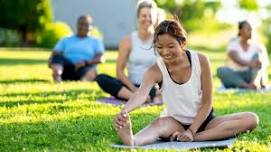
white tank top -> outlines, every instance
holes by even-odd
[[[157,58],[157,63],[162,73],[163,79],[162,89],[161,87],[163,101],[165,102],[166,106],[164,110],[161,114],[161,117],[167,116],[171,116],[183,124],[189,124],[193,123],[193,120],[197,113],[201,105],[202,101],[201,77],[201,70],[200,63],[197,52],[190,51],[191,55],[191,59],[192,71],[191,75],[188,81],[183,84],[179,84],[175,82],[172,79],[161,57]]]
[[[152,46],[153,38],[150,39],[146,41],[142,41],[138,36],[138,32],[133,32],[131,35],[132,46],[128,61],[127,65],[128,77],[130,81],[134,84],[140,85],[142,81],[144,72],[152,65],[154,64],[157,58],[157,57],[154,52],[154,50]]]

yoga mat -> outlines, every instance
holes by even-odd
[[[257,90],[248,89],[236,88],[226,88],[223,86],[222,86],[218,88],[217,91],[219,93],[240,93],[253,92],[266,93],[271,92],[271,86],[267,86],[266,88]]]
[[[171,142],[166,142],[158,141],[152,144],[141,146],[133,146],[135,147],[124,145],[114,144],[110,145],[115,148],[135,149],[151,149],[156,150],[154,149],[161,150],[184,150],[200,148],[218,148],[227,147],[231,147],[234,142],[234,138],[230,138],[228,139],[216,141],[212,141],[194,142],[179,142],[175,141]]]
[[[118,106],[119,105],[123,105],[127,103],[127,101],[119,100],[121,99],[115,99],[117,98],[110,96],[112,97],[107,97],[99,99],[97,99],[97,101],[103,103],[110,104]],[[158,105],[160,104],[156,104],[152,102],[146,102],[142,105],[145,106],[154,105]]]

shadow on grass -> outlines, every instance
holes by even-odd
[[[0,135],[0,151],[6,150],[9,151],[20,151],[24,149],[26,151],[59,151],[57,150],[66,151],[109,151],[118,150],[110,148],[110,144],[115,143],[120,143],[120,141],[113,126],[113,121],[114,115],[109,114],[105,112],[103,113],[99,113],[99,115],[93,115],[88,113],[77,117],[70,118],[63,120],[43,121],[35,123],[20,123],[0,124],[0,129],[2,133]],[[138,131],[154,120],[159,114],[145,113],[133,113],[131,117],[133,124],[133,128],[134,132]],[[240,138],[238,135],[237,139],[244,139],[248,140],[250,139],[254,142],[260,142],[269,141],[268,136],[262,134],[261,131],[265,129],[265,133],[269,134],[271,130],[260,127],[251,133],[243,134]],[[263,122],[267,125],[269,122]],[[211,150],[210,148],[205,150]]]
[[[49,83],[50,81],[49,80],[39,79],[13,79],[11,80],[0,80],[0,84],[8,84],[23,83]]]
[[[2,133],[0,135],[0,151],[23,151],[21,150],[30,151],[59,151],[57,150],[66,151],[113,151],[109,144],[115,143],[119,143],[119,140],[113,127],[113,121],[114,115],[101,110],[101,113],[94,115],[91,113],[82,113],[80,116],[71,118],[61,118],[64,120],[43,121],[45,120],[35,123],[20,123],[0,124],[0,129]],[[259,127],[251,133],[243,134],[240,139],[251,139],[252,142],[260,143],[269,140],[267,135],[270,134],[271,130],[263,128],[267,126],[271,120],[269,115],[268,121],[264,123],[263,127]],[[143,128],[157,117],[159,114],[145,113],[133,113],[131,117],[133,124],[133,130],[136,132]],[[262,104],[255,107],[255,109],[259,109],[260,117],[265,117],[268,113],[261,110]],[[253,107],[247,106],[249,107],[241,107],[239,110],[251,109]],[[212,150],[212,148],[208,149],[205,150]],[[264,131],[265,134],[260,133]],[[90,109],[91,111],[96,109]],[[69,117],[68,113],[66,117]]]
[[[9,107],[9,108],[18,106],[27,105],[38,104],[57,103],[62,103],[66,101],[83,99],[94,100],[96,100],[99,96],[100,98],[99,92],[98,92],[91,90],[84,89],[80,90],[68,90],[57,92],[53,91],[49,92],[29,93],[16,93],[0,94],[0,98],[7,97],[5,98],[10,98],[11,101],[1,102],[0,103],[0,107]],[[62,99],[52,99],[56,96],[59,98],[60,95]],[[80,96],[80,95],[82,94],[86,94],[88,95]],[[12,101],[12,98],[16,99],[14,100],[16,101]]]
[[[13,65],[30,65],[43,64],[47,64],[47,60],[43,59],[24,59],[8,58],[0,58],[0,66]]]
[[[96,116],[90,115],[83,115],[79,117],[73,118],[69,118],[64,120],[44,121],[32,123],[20,123],[0,124],[0,129],[2,133],[0,135],[0,151],[23,151],[21,150],[30,151],[84,151],[113,151],[109,144],[120,142],[113,127],[113,121],[114,115],[105,115],[101,114]],[[136,121],[135,124],[141,124],[139,128],[143,128],[150,121],[147,119],[139,120],[141,121]],[[145,115],[143,114],[136,116],[152,119],[156,116],[154,115],[143,116]]]

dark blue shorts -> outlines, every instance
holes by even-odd
[[[215,116],[213,114],[213,108],[205,120],[201,125],[197,131],[197,133],[200,132],[204,131],[206,127],[211,120],[215,118]],[[187,125],[181,124],[184,128],[186,131],[190,126],[191,125]]]
[[[205,120],[201,125],[197,131],[197,133],[200,132],[204,131],[206,127],[213,118],[214,120],[215,116],[213,114],[213,108]],[[180,126],[181,124],[186,131],[191,125],[185,125],[179,122],[180,124]],[[170,141],[170,138],[169,137],[167,138],[160,137],[160,140],[165,141]]]
[[[56,55],[52,57],[51,62],[53,64],[59,64],[63,66],[63,72],[61,76],[62,78],[62,80],[80,80],[90,69],[94,68],[94,65],[87,65],[77,70],[75,69],[75,65],[70,61],[63,56],[61,55]]]

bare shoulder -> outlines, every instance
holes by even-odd
[[[131,35],[130,34],[126,36],[120,41],[119,47],[121,48],[130,49],[131,47],[131,42],[132,44],[131,39]]]
[[[158,66],[156,62],[155,64],[154,64],[146,71],[145,76],[146,74],[148,78],[149,77],[153,79],[154,79],[155,82],[160,82],[162,79],[162,72],[161,72],[159,67]]]
[[[198,56],[200,63],[202,69],[209,68],[210,64],[210,62],[208,56],[204,54],[200,53],[198,53]]]

